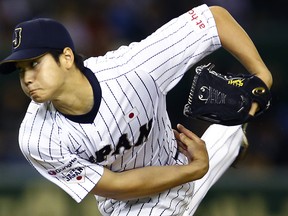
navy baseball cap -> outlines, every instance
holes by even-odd
[[[62,50],[66,47],[68,47],[75,51],[74,45],[71,37],[69,33],[65,27],[60,23],[52,19],[46,18],[39,18],[27,21],[21,23],[16,26],[13,34],[12,45],[12,53],[6,58],[0,62],[0,73],[5,74],[11,73],[16,70],[15,63],[16,62],[28,60],[32,60],[41,56],[52,50]]]

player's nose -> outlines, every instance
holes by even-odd
[[[22,72],[20,76],[23,81],[25,84],[25,85],[29,85],[30,84],[34,81],[34,75],[35,77],[33,70],[29,69],[26,69],[26,70]]]

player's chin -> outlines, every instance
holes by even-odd
[[[34,96],[30,95],[30,98],[35,102],[39,103],[43,103],[47,101],[49,100],[45,97],[37,95],[32,95]]]

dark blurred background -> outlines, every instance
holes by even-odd
[[[288,179],[287,167],[288,163],[287,151],[288,131],[288,103],[286,61],[286,53],[288,49],[288,18],[282,1],[238,0],[180,0],[68,0],[0,0],[0,60],[10,54],[14,26],[19,22],[38,17],[48,17],[56,19],[63,23],[69,30],[75,43],[77,51],[87,56],[94,56],[103,55],[108,51],[144,38],[150,34],[163,24],[193,7],[203,3],[210,5],[220,5],[225,7],[245,29],[254,41],[260,53],[274,77],[274,82],[272,90],[273,98],[272,107],[265,114],[249,124],[247,134],[250,144],[247,156],[237,169],[229,170],[210,192],[204,202],[211,210],[206,207],[206,212],[200,208],[199,215],[217,215],[217,206],[224,206],[218,215],[224,215],[225,209],[234,208],[235,214],[230,213],[226,215],[253,215],[254,213],[247,213],[245,202],[241,205],[243,197],[247,198],[248,193],[251,200],[257,203],[259,215],[288,215],[287,183]],[[16,202],[27,203],[27,191],[35,191],[32,197],[38,197],[42,187],[33,187],[34,182],[40,182],[44,185],[48,185],[56,191],[52,196],[61,192],[57,188],[43,180],[25,160],[18,147],[18,129],[27,107],[29,101],[20,88],[17,73],[0,77],[0,182],[0,215],[18,215],[18,211],[13,207]],[[196,120],[188,120],[182,114],[183,107],[186,102],[194,69],[184,77],[179,85],[168,94],[168,108],[173,125],[181,121],[200,136],[209,124]],[[239,73],[245,70],[236,60],[223,50],[219,50],[203,60],[198,64],[212,62],[216,64],[216,70]],[[20,215],[46,215],[59,215],[72,214],[67,208],[76,213],[74,203],[70,198],[66,207],[66,197],[58,211],[52,213],[38,213],[35,209],[33,214],[28,210]],[[218,203],[220,194],[224,202]],[[246,209],[243,214],[239,209]]]

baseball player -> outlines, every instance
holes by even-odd
[[[95,194],[100,212],[104,215],[193,215],[199,204],[209,189],[233,162],[238,153],[243,137],[242,125],[232,126],[211,125],[201,138],[190,131],[180,124],[173,131],[166,109],[166,95],[193,65],[222,46],[239,60],[248,71],[258,76],[271,88],[272,82],[271,74],[263,62],[250,38],[225,9],[215,6],[210,8],[205,4],[194,8],[167,23],[142,41],[135,42],[99,57],[91,57],[83,61],[77,53],[72,40],[65,27],[55,20],[42,18],[35,19],[18,24],[13,32],[12,53],[0,63],[0,72],[4,74],[18,70],[22,89],[31,101],[19,130],[19,145],[25,157],[39,173],[68,193],[78,203],[89,193]],[[258,107],[254,102],[250,112],[254,114]]]

